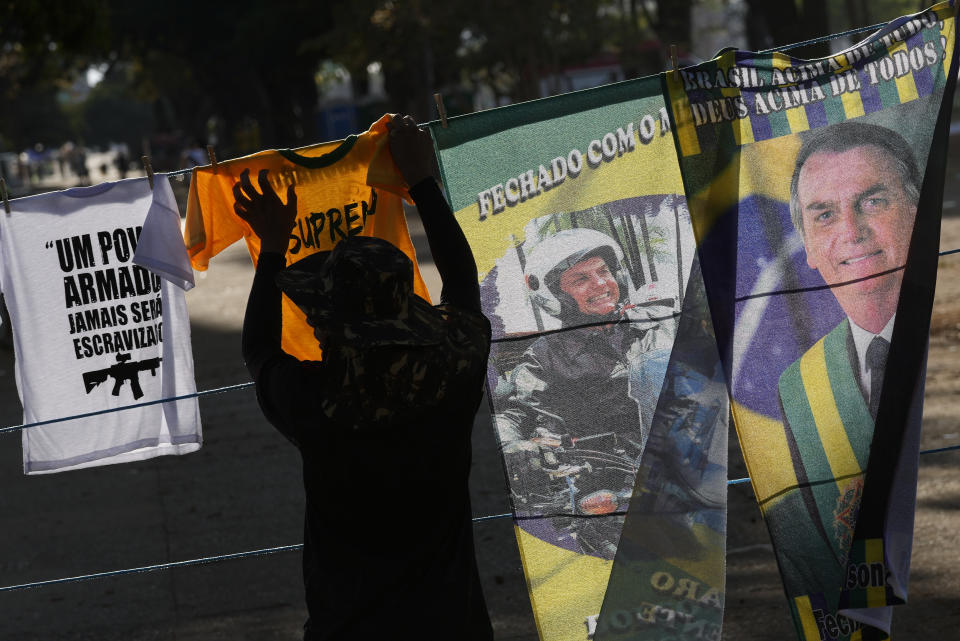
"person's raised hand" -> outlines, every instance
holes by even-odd
[[[293,183],[287,188],[287,203],[283,204],[267,179],[268,169],[262,169],[258,174],[259,191],[251,184],[248,168],[242,172],[240,180],[232,186],[235,199],[234,210],[238,216],[249,224],[254,233],[261,239],[261,251],[285,253],[289,244],[289,235],[295,223],[297,211],[297,198]]]
[[[424,129],[419,127],[414,119],[408,115],[401,116],[397,115],[386,125],[389,131],[389,143],[391,154],[408,187],[412,187],[428,176],[436,177],[436,162],[432,140],[429,133]]]

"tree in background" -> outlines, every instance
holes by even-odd
[[[182,132],[185,137],[205,140],[208,136],[208,123],[213,116],[222,123],[222,135],[217,141],[218,150],[227,155],[250,153],[262,147],[295,146],[314,142],[314,109],[318,98],[313,76],[326,52],[321,48],[305,45],[318,34],[337,31],[337,26],[330,19],[329,3],[300,0],[285,0],[268,4],[246,0],[228,3],[199,2],[176,0],[158,3],[139,0],[124,3],[113,10],[109,24],[117,39],[116,59],[134,61],[138,67],[139,90],[154,97],[156,126],[162,130]],[[250,138],[250,122],[256,122],[257,137]],[[346,30],[342,38],[353,37]]]
[[[118,63],[110,66],[105,72],[102,80],[92,89],[84,102],[79,105],[75,128],[80,134],[80,139],[90,145],[106,148],[112,143],[123,143],[133,152],[139,151],[143,134],[154,130],[155,122],[152,96],[138,93],[135,87],[136,69],[130,63]]]
[[[0,3],[0,150],[22,150],[38,143],[48,146],[56,145],[75,134],[68,119],[60,108],[59,93],[68,89],[72,79],[108,51],[109,29],[104,19],[106,0],[53,0],[43,3],[21,2]]]
[[[431,94],[443,90],[450,115],[472,110],[471,94],[480,84],[491,88],[499,102],[516,102],[541,97],[541,79],[601,58],[618,63],[628,79],[667,69],[670,43],[687,52],[697,35],[689,33],[692,13],[706,3],[746,3],[750,46],[759,50],[811,38],[918,10],[917,0],[846,0],[842,3],[819,0],[478,0],[434,4],[425,0],[358,0],[330,3],[302,0],[212,2],[127,0],[121,4],[100,0],[53,0],[42,3],[9,2],[0,5],[0,145],[16,150],[82,136],[98,142],[121,137],[135,154],[141,138],[153,142],[152,153],[162,158],[160,147],[213,141],[224,158],[272,147],[292,147],[316,142],[317,72],[323,60],[332,60],[350,70],[357,95],[364,95],[367,65],[379,61],[388,98],[362,113],[361,127],[384,111],[409,112],[422,121],[436,117]],[[93,64],[104,70],[103,86],[92,90],[83,109],[64,110],[62,97],[76,78]],[[796,55],[826,55],[825,45]],[[176,169],[175,161],[172,166],[155,161],[156,170]]]

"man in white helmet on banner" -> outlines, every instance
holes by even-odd
[[[530,254],[524,269],[528,295],[534,307],[561,320],[561,330],[541,336],[528,347],[510,375],[511,390],[495,420],[519,511],[524,511],[524,505],[536,512],[530,497],[549,493],[548,487],[562,477],[574,497],[569,511],[592,514],[626,510],[634,480],[633,474],[648,434],[675,332],[675,308],[660,304],[639,306],[632,304],[621,247],[610,237],[593,229],[578,228],[561,231],[541,241]],[[592,552],[612,559],[616,539],[610,544]],[[589,449],[590,455],[578,456]]]

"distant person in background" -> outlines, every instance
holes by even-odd
[[[129,161],[129,157],[127,153],[124,149],[120,149],[115,156],[115,162],[120,180],[124,179],[128,170]]]
[[[87,157],[86,150],[81,146],[75,146],[71,154],[72,161],[71,166],[72,170],[78,177],[78,181],[80,185],[90,185],[89,171],[87,167]]]
[[[71,141],[66,141],[57,151],[57,160],[60,173],[61,179],[65,179],[67,176],[67,171],[70,167],[69,161],[74,145]]]
[[[189,169],[198,166],[209,164],[209,157],[206,150],[198,138],[193,138],[189,146],[181,152],[180,167],[183,169]]]
[[[245,362],[256,383],[259,404],[267,419],[299,449],[302,458],[306,503],[303,568],[309,618],[305,625],[305,641],[399,639],[489,641],[493,636],[474,555],[468,484],[472,422],[480,401],[490,341],[490,325],[481,312],[477,271],[469,246],[432,174],[435,161],[430,135],[407,116],[388,125],[390,149],[418,209],[443,286],[440,305],[433,307],[413,293],[413,264],[399,249],[379,238],[354,236],[340,242],[332,251],[314,254],[284,269],[298,202],[294,184],[288,188],[284,205],[271,186],[265,169],[258,177],[259,192],[245,172],[234,188],[236,212],[263,241],[244,321],[242,345]],[[281,349],[281,290],[304,311],[323,350],[323,361],[301,362]]]

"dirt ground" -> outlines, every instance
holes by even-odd
[[[19,436],[0,434],[0,586],[301,543],[303,498],[297,454],[261,417],[250,389],[208,396],[200,400],[205,442],[200,452],[184,456],[29,478],[22,474]],[[0,593],[0,641],[208,641],[296,641],[305,615],[298,552],[286,553]],[[960,625],[960,545],[960,451],[924,456],[921,460],[910,603],[895,612],[893,639],[955,639]],[[767,533],[748,485],[730,488],[726,604],[723,638],[732,641],[794,638]],[[245,247],[235,245],[215,259],[188,297],[198,389],[205,390],[248,381],[239,353],[241,317],[253,271]],[[960,444],[960,361],[960,254],[941,258],[928,369],[922,448],[927,449]],[[476,523],[475,532],[483,586],[499,641],[534,641],[537,637],[510,520],[501,518]],[[475,516],[507,513],[506,491],[487,412],[481,411],[474,426],[474,468],[470,482]],[[17,425],[23,420],[14,382],[12,352],[0,348],[0,426]],[[949,167],[942,249],[960,248],[960,163]],[[747,475],[734,438],[730,439],[730,479]],[[422,260],[431,290],[438,294],[436,275],[429,260]],[[422,259],[428,258],[422,232],[411,227]],[[410,613],[430,626],[429,611]]]

